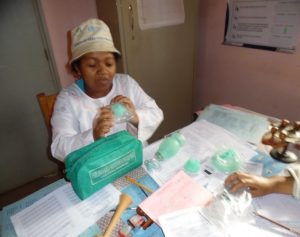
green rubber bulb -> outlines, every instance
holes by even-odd
[[[158,151],[156,152],[156,156],[157,160],[161,160],[159,161],[165,160],[172,157],[173,156],[178,152],[181,146],[177,139],[174,138],[170,136],[170,137],[165,138],[160,145]]]
[[[189,158],[191,159],[187,160],[184,166],[184,170],[185,170],[187,174],[195,175],[199,173],[201,166],[198,160],[197,159]]]
[[[180,144],[181,147],[185,144],[186,140],[184,136],[179,132],[175,132],[171,134],[171,137],[176,139]]]

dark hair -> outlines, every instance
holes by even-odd
[[[77,68],[78,69],[80,62],[81,57],[75,60],[71,63],[71,68],[73,72],[76,72]],[[113,52],[112,53],[116,62],[118,62],[118,61],[121,57],[121,55],[117,53]]]

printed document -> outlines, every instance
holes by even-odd
[[[47,195],[32,205],[13,216],[11,218],[13,224],[16,232],[19,237],[72,237],[78,235],[103,216],[111,209],[116,207],[119,201],[120,192],[110,184],[83,201],[80,200],[74,192],[70,183],[68,183]]]
[[[185,209],[160,216],[158,218],[164,233],[165,237],[206,237],[210,236],[217,237],[223,237],[227,235],[225,235],[208,221],[204,215],[201,212],[199,208],[189,208]]]
[[[201,186],[194,180],[182,171],[181,171],[175,175],[175,176],[162,186],[150,196],[142,202],[139,206],[150,218],[158,224],[158,216],[175,211],[182,209],[193,207],[202,207],[208,204],[212,197],[211,193],[209,192]]]

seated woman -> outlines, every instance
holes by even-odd
[[[236,172],[229,175],[226,179],[224,183],[225,187],[230,187],[229,192],[235,192],[240,189],[248,189],[254,198],[255,197],[266,195],[272,193],[277,193],[293,195],[295,198],[300,199],[300,165],[293,168],[288,168],[285,176],[280,176],[266,177],[258,176],[241,172]]]
[[[71,152],[91,143],[108,135],[123,130],[127,130],[137,137],[143,142],[150,138],[163,120],[163,113],[152,98],[145,93],[135,80],[128,75],[116,73],[116,61],[120,55],[119,51],[115,48],[109,28],[103,21],[96,19],[90,19],[75,27],[71,32],[71,39],[72,43],[70,64],[73,70],[78,77],[77,81],[68,87],[62,90],[57,97],[51,122],[53,135],[51,147],[52,155],[59,160],[64,161],[65,157]],[[115,103],[122,103],[132,115],[129,121],[121,123],[115,123],[114,116],[110,106]]]

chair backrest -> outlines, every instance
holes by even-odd
[[[57,94],[45,95],[45,93],[40,93],[36,95],[36,96],[40,106],[41,111],[43,115],[45,123],[47,127],[49,139],[49,145],[51,140],[52,130],[51,123],[50,123]],[[48,154],[51,161],[55,162],[58,166],[58,172],[59,177],[64,177],[64,170],[65,168],[64,163],[52,157],[50,149],[50,144],[47,150],[48,150]]]
[[[49,138],[51,135],[51,124],[50,122],[53,111],[54,106],[57,95],[58,94],[45,95],[45,93],[40,93],[36,95],[37,98],[43,115],[45,123],[47,127],[49,135]]]

